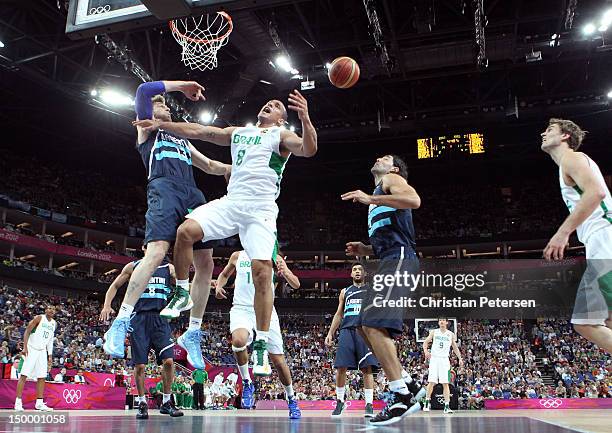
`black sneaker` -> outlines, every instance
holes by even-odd
[[[373,409],[373,405],[372,403],[368,403],[367,405],[366,403],[364,417],[368,418],[372,418],[374,415]]]
[[[173,400],[169,400],[160,407],[160,413],[163,414],[168,414],[172,417],[180,417],[184,415],[182,411],[176,408],[176,407],[172,401]]]
[[[140,402],[138,406],[138,412],[136,416],[137,419],[148,419],[148,406],[146,402]]]
[[[406,395],[395,392],[390,394],[385,407],[381,412],[374,417],[370,419],[370,424],[375,425],[388,425],[400,421],[403,417],[409,413],[408,411],[411,406],[410,402],[412,397],[410,393]]]
[[[331,416],[334,417],[340,417],[345,407],[345,403],[344,402],[337,399],[336,402],[336,407],[333,412]]]

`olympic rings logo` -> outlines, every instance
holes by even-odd
[[[352,402],[351,400],[347,400],[343,402],[345,403],[344,404],[345,408],[349,408],[352,404]],[[337,405],[337,401],[336,400],[332,402],[332,408],[334,408],[335,409]]]
[[[68,389],[64,389],[63,393],[63,397],[67,404],[75,404],[81,399],[82,395],[80,390]]]
[[[104,381],[103,386],[115,387],[115,380],[108,378],[107,377]]]
[[[106,6],[95,7],[90,9],[88,15],[92,15],[106,13],[111,11],[111,5],[104,5]]]
[[[544,407],[548,409],[555,408],[559,408],[563,404],[562,400],[558,399],[549,399],[545,400],[539,400],[539,404]]]

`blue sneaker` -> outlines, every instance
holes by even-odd
[[[297,400],[291,398],[286,402],[288,403],[289,413],[289,418],[292,419],[300,419],[301,417],[301,412],[298,406]]]
[[[129,328],[131,317],[127,317],[125,318],[116,318],[111,325],[111,326],[104,336],[105,341],[103,347],[104,352],[112,357],[119,358],[124,358],[125,354],[125,341],[126,335],[129,330]]]
[[[205,370],[205,365],[200,344],[201,340],[201,329],[193,330],[188,330],[178,338],[177,342],[181,347],[187,351],[187,360],[195,369]]]
[[[254,396],[255,388],[253,382],[248,381],[243,379],[243,387],[241,399],[241,405],[243,409],[251,409],[254,404]]]

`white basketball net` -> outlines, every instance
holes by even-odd
[[[182,62],[192,70],[197,69],[203,71],[207,69],[214,69],[217,65],[217,53],[220,48],[228,43],[230,34],[233,29],[233,25],[231,17],[226,12],[218,12],[211,15],[207,14],[197,17],[189,17],[172,20],[169,24],[175,39],[182,48]]]

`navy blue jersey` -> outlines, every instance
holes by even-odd
[[[151,133],[146,141],[137,146],[147,172],[148,181],[159,178],[166,178],[191,185],[195,187],[195,183],[193,175],[191,152],[189,148],[189,141],[183,138],[178,137],[164,130],[159,130],[155,133]]]
[[[164,260],[160,266],[156,269],[145,290],[134,307],[134,312],[151,311],[160,311],[166,306],[171,289],[170,288],[171,277],[170,268],[170,264]],[[139,264],[140,260],[134,262],[134,268]]]
[[[356,327],[359,326],[359,316],[361,309],[363,299],[367,291],[367,286],[358,287],[354,285],[352,285],[345,289],[344,300],[344,309],[343,318],[340,329]]]
[[[368,216],[368,230],[370,242],[377,257],[382,258],[401,250],[402,246],[406,251],[414,251],[416,246],[415,241],[415,234],[412,217],[411,209],[396,209],[388,206],[378,205],[370,205]],[[374,190],[373,195],[387,195],[383,190],[381,181]]]

